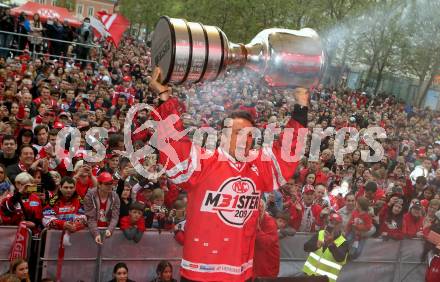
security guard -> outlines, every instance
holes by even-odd
[[[329,216],[329,222],[324,230],[322,230],[313,235],[311,239],[304,244],[304,251],[310,252],[309,256],[302,270],[309,276],[315,275],[320,276],[327,276],[331,282],[335,282],[337,280],[339,273],[346,262],[347,256],[349,249],[349,245],[348,243],[342,234],[342,219],[340,215],[334,213]]]

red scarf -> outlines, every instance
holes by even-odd
[[[27,253],[29,237],[29,233],[27,228],[24,222],[20,222],[17,231],[11,250],[9,258],[9,261],[13,261],[16,259],[21,258],[26,259],[27,257]]]

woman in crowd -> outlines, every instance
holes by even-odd
[[[151,280],[151,282],[177,282],[177,280],[175,279],[173,279],[173,268],[170,262],[166,261],[161,261],[158,265],[156,269],[156,275],[157,275],[155,279]]]
[[[387,209],[383,209],[380,218],[380,234],[384,240],[388,240],[386,239],[402,240],[404,236],[402,228],[403,228],[403,216],[404,212],[403,205],[403,199],[397,197],[389,206]]]
[[[31,52],[35,52],[39,53],[42,49],[41,48],[43,41],[42,35],[43,31],[43,26],[41,21],[40,16],[37,12],[33,16],[33,20],[31,21],[30,26],[31,31],[30,34],[31,36],[29,40],[30,44],[30,48],[29,48]]]
[[[113,279],[108,282],[136,282],[128,278],[128,268],[126,264],[122,262],[120,262],[116,264],[113,269]]]
[[[17,259],[12,262],[11,262],[10,266],[9,273],[12,274],[16,275],[18,279],[20,279],[21,282],[28,282],[32,281],[29,278],[29,269],[27,261],[23,259]]]

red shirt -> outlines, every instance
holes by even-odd
[[[145,230],[145,221],[143,217],[142,217],[135,223],[132,222],[130,218],[130,216],[125,216],[120,218],[120,228],[121,230],[125,230],[133,226],[135,226],[139,231],[144,232]]]
[[[423,225],[424,217],[422,216],[417,219],[408,212],[404,215],[403,220],[403,234],[407,237],[412,238],[416,237],[416,233],[420,231],[423,231]]]
[[[108,199],[108,198],[103,201],[104,200],[100,199],[99,214],[98,212],[97,226],[100,227],[108,227],[108,223],[109,225],[106,215],[106,210]]]
[[[385,193],[382,189],[378,188],[376,191],[375,196],[374,194],[373,199],[368,199],[370,200],[370,204],[373,205],[379,200],[381,199],[385,199]],[[365,188],[362,186],[358,192],[356,194],[355,198],[357,199],[362,196],[365,196]]]
[[[368,231],[372,228],[373,224],[372,218],[370,214],[367,212],[361,212],[356,209],[352,212],[352,213],[351,217],[347,225],[347,229],[349,232],[353,230],[353,231],[358,232],[364,232]]]
[[[172,115],[179,116],[177,99],[173,98],[161,104],[156,110],[164,122],[157,124],[158,141],[166,143],[161,145],[159,161],[165,168],[170,181],[188,191],[187,212],[185,230],[185,238],[181,268],[181,275],[187,279],[199,281],[218,281],[241,282],[253,277],[252,273],[259,202],[262,192],[268,192],[285,184],[292,177],[298,162],[287,162],[282,158],[281,143],[282,137],[269,148],[251,152],[256,154],[254,161],[244,162],[238,162],[221,148],[214,150],[209,158],[200,159],[200,153],[206,154],[186,137],[179,136],[183,128],[181,119],[173,123],[168,117]],[[303,126],[292,118],[285,127],[293,129],[296,134]],[[292,136],[290,152],[295,152],[296,136]],[[169,160],[164,151],[172,149],[178,154],[171,153]],[[159,116],[154,118],[159,121]]]
[[[77,180],[76,183],[76,191],[78,195],[82,198],[84,198],[87,193],[88,190],[92,188],[93,188],[93,182],[91,178],[88,178],[86,183],[81,182],[83,181]]]
[[[276,220],[266,213],[265,213],[262,220],[259,224],[259,228],[257,228],[257,232],[255,244],[254,265],[254,277],[271,277],[276,278],[278,275],[280,263],[280,252],[278,234]]]

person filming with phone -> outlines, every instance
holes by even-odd
[[[331,282],[337,281],[338,276],[343,266],[346,262],[349,249],[349,245],[342,233],[343,227],[342,222],[342,217],[336,213],[332,213],[329,218],[329,222],[323,231],[321,230],[313,235],[310,240],[304,244],[304,251],[309,252],[310,253],[303,268],[304,273],[309,276],[327,276]]]
[[[38,188],[35,179],[27,172],[20,172],[15,179],[15,190],[12,196],[6,198],[1,202],[0,215],[3,225],[19,225],[23,220],[27,228],[28,227],[35,233],[42,225],[42,220],[43,216],[42,211],[42,202],[37,192]]]

